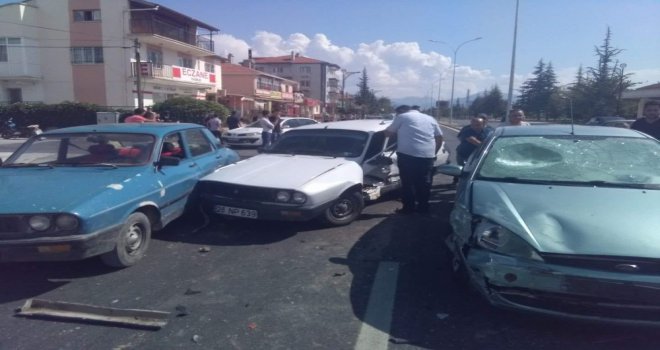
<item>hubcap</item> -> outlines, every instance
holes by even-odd
[[[131,254],[139,249],[142,243],[143,232],[139,225],[133,225],[127,233],[126,236],[126,249],[129,254]]]
[[[353,208],[352,204],[350,200],[343,199],[335,204],[332,209],[332,212],[335,217],[342,218],[347,216],[351,214],[353,210]]]

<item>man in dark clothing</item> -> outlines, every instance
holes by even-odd
[[[472,118],[470,125],[463,127],[459,132],[457,136],[460,142],[460,143],[456,149],[456,159],[458,165],[464,165],[467,160],[474,150],[476,150],[481,144],[491,133],[493,129],[486,125],[486,120],[485,116],[480,114],[476,117]]]
[[[230,115],[227,119],[226,122],[229,129],[235,129],[239,127],[240,125],[240,121],[235,110],[232,110],[231,114]]]
[[[645,103],[644,108],[644,118],[637,119],[635,122],[633,122],[630,128],[647,134],[659,140],[660,140],[660,101],[653,100]]]

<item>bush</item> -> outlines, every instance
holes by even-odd
[[[39,124],[42,129],[58,128],[81,125],[96,124],[96,111],[106,111],[109,109],[92,104],[71,102],[63,102],[59,104],[27,103],[16,103],[8,105],[0,105],[0,121],[3,123],[11,117],[18,127],[23,127],[33,124]]]
[[[175,97],[153,105],[153,110],[161,115],[161,119],[166,119],[169,121],[175,121],[204,124],[204,118],[211,113],[217,114],[224,122],[229,114],[229,109],[225,106],[212,101],[199,100],[189,97]]]

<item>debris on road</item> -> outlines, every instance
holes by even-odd
[[[201,247],[197,250],[201,253],[206,253],[211,251],[211,248],[207,246],[203,246],[205,247]]]
[[[248,329],[249,327],[252,331],[253,330],[257,328],[257,324],[253,322],[252,322],[248,324]]]
[[[16,316],[31,317],[40,317],[84,321],[103,323],[152,329],[158,329],[167,324],[169,312],[135,309],[122,309],[96,306],[85,304],[43,300],[41,299],[28,299],[22,307],[16,310]]]
[[[184,295],[193,295],[202,293],[201,291],[190,289],[192,288],[188,288],[184,293]]]
[[[187,316],[188,314],[186,307],[182,305],[177,305],[175,308],[175,309],[177,312],[176,317],[180,317]]]
[[[198,335],[193,335],[192,337],[192,341],[195,343],[199,344],[200,340],[201,342],[201,337]]]
[[[340,277],[345,275],[347,273],[343,272],[341,273],[335,273],[334,272],[333,277]]]

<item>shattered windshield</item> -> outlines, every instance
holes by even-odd
[[[643,185],[647,187],[660,187],[660,143],[650,139],[615,137],[565,137],[524,136],[526,137],[503,137],[496,140],[483,161],[477,176],[483,179],[533,181],[579,184],[622,185]]]
[[[298,130],[285,133],[282,137],[271,149],[268,153],[292,154],[322,156],[354,158],[361,156],[368,140],[368,133],[359,131],[343,130],[314,129],[316,130]]]
[[[115,133],[84,133],[45,135],[32,139],[17,151],[3,166],[10,167],[37,165],[64,166],[127,165],[137,165],[146,163],[149,159],[155,142],[154,136],[145,134]]]

